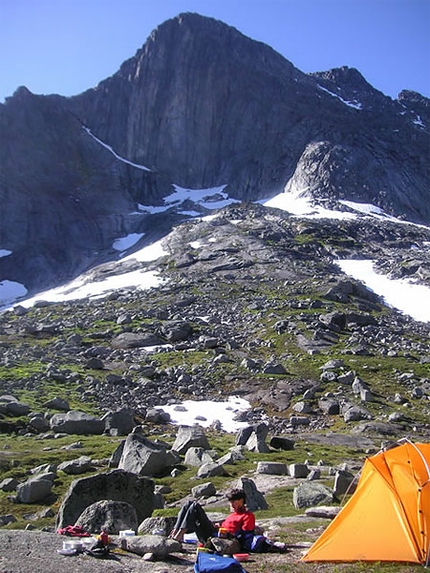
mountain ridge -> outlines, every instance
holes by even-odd
[[[143,234],[142,245],[162,236],[174,225],[189,218],[172,207],[164,219],[138,210],[138,204],[160,206],[172,192],[172,185],[197,189],[224,185],[227,196],[243,202],[265,199],[287,189],[334,207],[341,199],[372,203],[395,216],[426,224],[430,222],[428,147],[428,99],[404,92],[401,102],[392,100],[371,87],[358,72],[347,68],[311,75],[304,74],[269,46],[250,39],[226,24],[195,14],[183,14],[160,25],[138,51],[114,75],[76,97],[36,96],[22,87],[0,107],[0,248],[10,251],[12,255],[0,257],[0,277],[24,283],[30,292],[60,284],[98,264],[119,258],[112,246],[115,240],[131,233]]]

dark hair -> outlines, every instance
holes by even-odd
[[[242,499],[246,504],[246,495],[243,489],[232,489],[227,496],[227,498],[230,502],[236,500]]]

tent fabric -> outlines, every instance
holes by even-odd
[[[430,557],[430,444],[419,443],[415,444],[405,440],[402,444],[366,459],[356,490],[344,507],[303,557],[302,561],[392,561],[428,564]]]

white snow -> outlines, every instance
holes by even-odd
[[[81,277],[61,287],[47,291],[29,299],[18,301],[27,294],[26,286],[12,281],[4,280],[0,284],[0,309],[9,308],[18,302],[24,306],[31,306],[36,300],[44,300],[56,302],[86,298],[100,298],[119,288],[130,288],[145,289],[159,286],[163,282],[155,270],[149,271],[143,269],[108,277],[102,281],[91,283]],[[414,284],[406,280],[391,280],[375,272],[371,261],[338,261],[339,265],[345,273],[361,281],[376,293],[384,298],[387,304],[420,321],[430,322],[430,289],[426,286]],[[320,206],[313,206],[309,198],[304,196],[306,189],[297,189],[292,192],[284,192],[267,200],[258,201],[265,206],[280,208],[296,216],[309,218],[354,219],[358,217],[373,217],[391,220],[399,224],[413,224],[390,217],[379,208],[370,204],[345,201],[341,202],[355,213],[330,210]],[[216,188],[195,190],[185,189],[175,185],[175,192],[165,199],[166,209],[168,205],[177,204],[189,199],[214,209],[218,209],[233,202],[223,190],[225,185]],[[163,239],[125,257],[121,261],[134,260],[141,262],[155,261],[168,253],[163,246]],[[120,239],[113,244],[122,252],[132,246],[142,235],[134,233]],[[190,248],[200,248],[203,244],[198,241],[193,241]],[[429,248],[430,244],[414,245],[415,250],[422,248]],[[212,220],[216,215],[208,215],[203,220]]]
[[[321,206],[313,205],[308,197],[304,196],[304,191],[284,192],[267,200],[258,201],[263,205],[284,210],[294,215],[310,218],[349,219],[355,219],[356,215],[350,213],[332,210],[327,209]]]
[[[97,142],[105,148],[117,158],[118,160],[131,166],[145,171],[150,171],[152,170],[143,165],[132,162],[122,157],[114,151],[114,149],[95,136],[88,127],[83,127],[86,132]]]
[[[149,271],[137,270],[122,274],[108,277],[102,281],[92,282],[87,282],[81,277],[78,278],[65,285],[39,293],[35,296],[20,302],[21,306],[28,307],[33,306],[35,302],[42,300],[52,302],[60,302],[84,299],[84,298],[95,299],[101,298],[116,290],[123,288],[132,288],[147,289],[159,286],[163,283],[156,271]],[[2,304],[5,301],[1,300]]]
[[[360,110],[363,108],[362,104],[358,102],[354,102],[348,101],[344,99],[340,96],[339,95],[334,93],[320,85],[318,85],[318,88],[322,90],[332,96],[338,99],[344,104],[355,109]]]
[[[3,249],[0,249],[0,258],[3,257],[4,257],[8,256],[12,254],[12,251]]]
[[[416,320],[424,322],[430,322],[430,289],[423,285],[414,284],[405,279],[389,279],[387,276],[375,273],[373,260],[355,260],[345,259],[336,261],[344,273],[362,282],[370,289],[377,294],[383,297],[387,305],[395,308],[410,316]]]
[[[144,235],[144,233],[133,233],[123,237],[115,240],[112,246],[115,250],[122,252],[127,250],[136,244]]]
[[[13,304],[17,299],[26,295],[28,291],[21,283],[16,282],[8,280],[0,281],[0,310],[3,305]]]
[[[171,422],[177,425],[189,425],[198,424],[203,427],[208,427],[216,420],[220,421],[223,428],[226,432],[232,433],[243,427],[250,425],[246,422],[239,422],[232,419],[238,411],[245,411],[251,408],[250,402],[238,397],[229,397],[229,399],[221,402],[207,401],[199,401],[187,400],[181,403],[162,406],[156,406],[156,408],[161,409],[171,415]],[[180,410],[184,407],[185,411]]]
[[[430,322],[430,288],[424,285],[418,285],[404,279],[395,280],[374,272],[373,261],[365,261],[349,260],[347,261],[336,261],[345,273],[364,283],[369,288],[384,299],[388,305],[393,307],[417,320],[424,322]],[[353,219],[358,217],[353,213],[329,210],[319,206],[312,206],[310,199],[302,195],[306,190],[296,190],[292,192],[285,192],[265,201],[259,201],[264,205],[284,210],[294,215],[309,218],[322,218]],[[414,224],[394,218],[387,214],[381,209],[370,204],[347,201],[342,201],[343,204],[365,216],[388,219],[399,224]],[[428,244],[423,244],[422,248],[428,248]]]
[[[420,116],[418,115],[417,114],[416,119],[413,120],[413,122],[415,125],[419,125],[421,127],[425,127],[425,125],[422,120]]]
[[[376,215],[384,217],[387,217],[387,214],[380,208],[371,204],[365,203],[359,203],[345,200],[341,200],[338,202],[352,209],[365,214],[370,215]]]
[[[159,240],[123,258],[122,261],[133,260],[140,262],[148,262],[155,261],[161,257],[167,255],[168,251],[164,250],[163,243],[164,238]]]
[[[226,185],[222,185],[217,187],[211,188],[197,189],[183,188],[177,185],[173,184],[174,192],[163,198],[164,206],[147,206],[139,204],[139,209],[146,211],[152,214],[165,211],[174,206],[179,206],[183,203],[188,200],[207,209],[212,210],[220,209],[228,205],[240,201],[229,198],[228,194],[224,192]],[[182,213],[192,216],[200,216],[199,212],[183,210]]]
[[[101,281],[91,282],[86,277],[82,276],[62,286],[39,293],[35,296],[21,301],[17,300],[26,295],[28,291],[22,284],[4,281],[0,285],[0,310],[5,310],[17,302],[25,307],[30,307],[40,300],[51,302],[60,302],[87,298],[94,299],[101,298],[118,289],[127,288],[147,289],[159,286],[164,282],[156,271],[142,269],[107,277]],[[162,246],[162,239],[122,259],[122,261],[133,260],[140,262],[149,262],[154,261],[167,253]]]

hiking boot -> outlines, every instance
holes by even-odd
[[[288,549],[286,543],[285,543],[278,541],[274,541],[276,542],[271,542],[269,546],[269,552],[280,553],[287,553]]]

